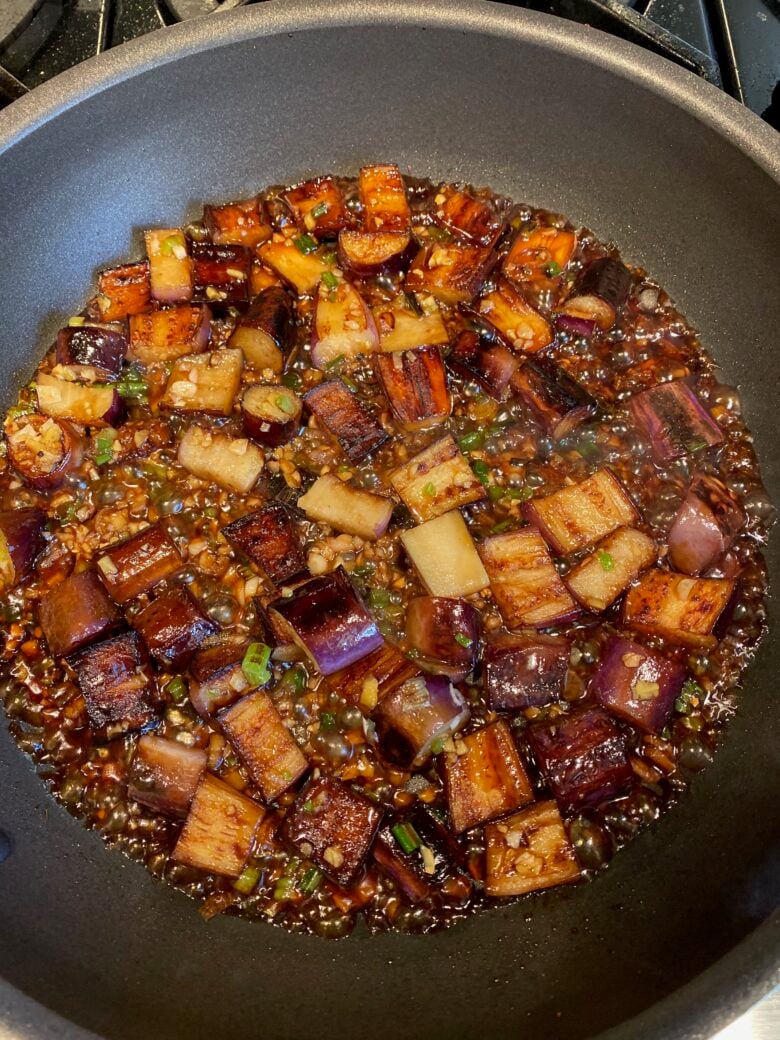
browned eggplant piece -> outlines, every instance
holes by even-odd
[[[278,234],[273,240],[266,243],[259,249],[258,254],[261,260],[276,273],[283,282],[291,287],[299,296],[312,294],[317,288],[323,275],[327,272],[332,273],[332,265],[329,258],[326,262],[324,247],[312,252],[305,246],[302,250],[300,240],[285,239]]]
[[[201,353],[208,348],[211,332],[211,312],[208,307],[183,305],[134,315],[130,318],[130,334],[129,357],[146,365],[174,360],[187,355]]]
[[[225,636],[218,642],[198,650],[191,661],[190,670],[193,680],[189,687],[190,701],[201,716],[208,719],[221,709],[233,703],[249,690],[250,685],[242,669],[242,662],[249,644],[246,639],[233,636]]]
[[[99,276],[96,302],[101,320],[105,322],[121,321],[129,316],[142,312],[149,306],[151,299],[150,269],[148,261],[123,265],[103,271]]]
[[[676,570],[696,576],[711,567],[721,558],[745,523],[745,516],[731,493],[721,481],[709,475],[696,475],[692,481],[687,494],[675,517],[668,534],[669,561]]]
[[[394,506],[393,500],[347,483],[331,473],[326,473],[318,478],[297,502],[297,508],[303,511],[308,519],[327,524],[339,531],[357,536],[368,541],[374,541],[384,534],[390,522]]]
[[[257,830],[265,814],[263,807],[210,773],[205,773],[196,789],[184,826],[171,856],[172,860],[210,873],[231,877],[239,877],[251,853]]]
[[[519,366],[519,362],[515,355],[502,343],[491,343],[475,331],[465,329],[459,333],[447,358],[447,365],[464,378],[475,381],[491,396],[500,401],[505,401],[510,394],[512,380]]]
[[[242,698],[220,714],[219,721],[226,735],[246,766],[253,781],[259,788],[266,803],[273,802],[302,776],[308,767],[309,763],[268,695],[262,691],[256,691]]]
[[[362,167],[359,173],[359,192],[363,210],[363,228],[369,232],[382,231],[407,231],[411,224],[411,215],[404,182],[398,166],[393,163]]]
[[[343,569],[339,568],[332,572],[313,579],[298,587],[292,596],[275,600],[269,605],[269,612],[274,612],[288,624],[297,643],[303,647],[322,675],[330,675],[366,656],[384,643],[374,620],[365,608]]]
[[[24,508],[0,511],[0,591],[6,591],[20,582],[27,576],[44,544],[43,532],[46,524],[46,514],[36,506]]]
[[[489,202],[447,185],[435,196],[432,216],[437,224],[459,237],[480,246],[490,247],[496,243],[505,223]]]
[[[207,751],[193,747],[188,747],[176,740],[165,739],[152,734],[144,734],[139,738],[128,776],[128,797],[158,813],[175,817],[185,817],[207,764]]]
[[[414,248],[414,241],[409,231],[368,231],[344,229],[339,233],[338,254],[339,265],[359,277],[368,277],[381,272],[400,270],[405,266]]]
[[[653,454],[659,462],[665,462],[723,443],[724,435],[710,413],[687,384],[679,380],[658,385],[636,394],[630,399],[629,406],[635,421],[646,438]]]
[[[570,295],[561,309],[561,313],[577,318],[595,321],[601,329],[608,330],[614,325],[618,314],[627,299],[631,283],[631,273],[621,261],[609,257],[596,260],[587,265],[580,274]]]
[[[356,396],[352,394],[341,380],[336,379],[324,382],[305,393],[303,400],[309,410],[328,433],[338,441],[343,451],[353,463],[359,463],[388,440],[389,436],[363,405]]]
[[[463,599],[432,596],[422,596],[410,600],[406,614],[406,636],[409,644],[425,658],[443,664],[441,671],[455,681],[461,680],[475,668],[478,656],[481,630],[481,614],[476,608]]]
[[[494,897],[514,896],[575,881],[581,876],[575,853],[570,843],[559,811],[554,801],[546,801],[531,806],[499,823],[491,824],[485,828],[486,846],[486,867],[485,890],[487,895]]]
[[[32,413],[7,420],[4,430],[9,460],[16,471],[28,486],[41,490],[56,488],[61,484],[69,473],[78,468],[83,458],[83,439],[69,423],[47,416]]]
[[[349,226],[350,216],[345,205],[343,194],[332,177],[319,177],[304,182],[289,190],[283,196],[301,232],[309,233],[319,240],[336,237],[341,230]]]
[[[421,874],[417,865],[413,863],[412,856],[401,853],[389,827],[383,827],[378,833],[372,852],[374,860],[382,872],[391,879],[408,902],[414,905],[429,897],[432,893],[432,888]]]
[[[233,547],[243,553],[275,584],[280,585],[293,580],[306,572],[306,560],[304,550],[290,510],[282,502],[273,502],[232,522],[221,529],[223,535]]]
[[[301,425],[302,403],[300,397],[290,389],[281,385],[258,384],[249,387],[244,393],[241,402],[241,408],[244,430],[247,436],[257,443],[269,447],[279,446],[297,435]]]
[[[634,528],[622,527],[598,544],[595,551],[578,563],[565,577],[565,584],[578,601],[589,610],[597,612],[606,610],[645,569],[655,562],[658,552],[655,544],[649,536]]]
[[[185,668],[196,651],[206,639],[217,634],[220,627],[206,616],[186,589],[178,587],[165,592],[156,598],[132,619],[132,625],[140,635],[153,659],[163,668],[178,670]]]
[[[543,427],[557,441],[566,436],[582,421],[595,414],[597,406],[595,400],[559,365],[547,358],[535,357],[525,361],[514,374],[512,380],[512,390],[523,399]]]
[[[232,414],[240,384],[243,361],[243,354],[239,349],[223,348],[207,354],[197,354],[179,358],[174,362],[164,393],[159,403],[161,408],[182,412],[195,412],[209,415],[228,416]]]
[[[666,724],[686,679],[686,669],[679,663],[670,660],[658,652],[619,636],[612,636],[607,643],[599,666],[590,686],[590,692],[604,708],[646,733],[659,733]]]
[[[541,350],[550,345],[554,339],[552,328],[548,322],[506,278],[499,278],[495,289],[480,298],[477,308],[479,316],[485,319],[500,335],[509,346],[523,354],[531,354]]]
[[[240,318],[228,342],[228,346],[241,349],[246,363],[257,370],[270,369],[276,375],[282,375],[286,357],[292,345],[295,333],[295,310],[290,294],[282,287],[272,285],[260,292],[252,301],[248,309]]]
[[[426,346],[414,350],[376,355],[374,361],[377,376],[394,414],[402,429],[412,431],[441,424],[449,417],[452,407],[443,360],[439,346]]]
[[[372,715],[383,756],[403,768],[417,769],[423,766],[433,754],[438,752],[446,741],[465,726],[471,716],[468,704],[458,689],[444,676],[428,675],[414,677],[384,696]]]
[[[175,227],[145,231],[145,242],[150,268],[151,296],[161,303],[177,303],[190,300],[192,296],[193,276],[193,264],[188,252],[187,239],[183,232]]]
[[[268,240],[274,231],[268,220],[262,202],[256,197],[221,205],[205,205],[203,213],[203,222],[211,237],[212,242],[218,245],[237,245],[253,248]]]
[[[623,793],[631,786],[633,774],[628,758],[625,737],[610,716],[600,707],[587,707],[528,727],[526,733],[535,759],[562,811],[572,813],[588,807],[594,807]]]
[[[345,359],[376,352],[379,348],[379,336],[371,310],[357,289],[346,280],[340,280],[334,275],[330,285],[323,279],[316,294],[314,314],[311,329],[311,359],[316,368],[325,370]]]
[[[366,710],[371,711],[381,699],[418,673],[419,669],[412,661],[390,644],[384,643],[378,649],[343,669],[335,672],[328,677],[328,687],[351,704],[362,706]]]
[[[693,647],[712,648],[718,641],[712,632],[718,618],[731,599],[734,589],[734,580],[698,578],[654,568],[646,573],[637,584],[629,590],[623,605],[623,624],[633,630],[659,636],[677,644]]]
[[[250,249],[244,245],[230,244],[218,244],[195,242],[192,246],[193,278],[192,300],[223,307],[240,305],[249,301],[250,276],[252,259]]]
[[[101,577],[111,597],[116,603],[123,604],[149,590],[160,582],[176,573],[184,564],[163,523],[159,522],[144,529],[128,539],[105,550],[96,562]]]
[[[447,305],[453,306],[470,302],[476,296],[488,274],[494,259],[490,248],[452,242],[437,242],[422,248],[413,260],[405,281],[407,291],[428,293]]]
[[[514,282],[521,284],[526,282],[544,288],[550,284],[551,280],[560,276],[573,256],[576,245],[576,236],[574,232],[554,227],[538,227],[527,233],[518,235],[504,260],[502,269],[505,275]]]
[[[236,438],[193,424],[187,428],[180,442],[177,455],[179,463],[196,477],[245,494],[249,493],[255,485],[264,465],[263,452],[247,438]]]
[[[103,586],[94,570],[85,570],[67,577],[41,598],[39,606],[39,621],[46,641],[53,656],[67,656],[89,644],[108,635],[122,623],[122,614],[107,595]]]
[[[282,825],[282,836],[304,857],[311,860],[333,881],[342,887],[348,887],[357,877],[370,849],[381,820],[382,812],[379,807],[335,778],[322,776],[309,782],[299,794]]]
[[[86,385],[57,377],[39,371],[36,377],[35,388],[40,412],[53,418],[71,420],[89,426],[119,426],[126,417],[126,408],[122,399],[112,384]]]
[[[428,521],[454,509],[486,497],[485,489],[451,435],[446,434],[389,474],[390,483],[418,522]]]
[[[457,834],[517,809],[533,800],[533,792],[508,726],[502,719],[459,739],[464,746],[444,755],[444,777],[452,830]]]
[[[386,353],[410,350],[418,347],[433,346],[446,346],[449,342],[449,334],[440,309],[434,298],[430,296],[416,297],[409,293],[403,293],[387,302],[374,306],[373,315],[379,338],[379,349]]]
[[[523,634],[511,635],[493,634],[486,641],[483,658],[483,677],[485,693],[490,708],[496,711],[512,711],[541,706],[562,698],[569,664],[570,642],[567,638],[540,634],[527,635]]]
[[[118,378],[128,350],[128,340],[123,330],[115,326],[92,324],[84,324],[76,326],[69,325],[59,330],[56,341],[55,356],[58,365],[68,366],[77,375],[85,377],[89,381],[110,381]]]
[[[70,657],[68,662],[75,672],[78,686],[86,704],[90,726],[96,738],[109,740],[141,728],[153,721],[156,713],[153,704],[153,686],[148,670],[148,658],[137,634],[129,632],[86,647]]]

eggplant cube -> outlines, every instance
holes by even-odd
[[[299,295],[311,295],[320,283],[323,274],[331,270],[330,266],[323,258],[322,251],[304,253],[290,240],[281,239],[269,241],[259,248],[258,254],[261,260],[267,265],[287,284]]]
[[[475,331],[463,330],[456,339],[447,360],[449,367],[464,378],[478,383],[485,392],[499,401],[504,401],[510,396],[515,375],[519,366],[519,362],[515,355],[503,344],[489,342]]]
[[[207,306],[180,306],[132,315],[129,324],[130,332],[129,357],[146,365],[175,360],[183,356],[201,353],[207,349],[211,332],[211,312]]]
[[[292,213],[300,230],[305,233],[310,233],[318,240],[336,237],[341,230],[349,226],[350,217],[345,205],[343,194],[332,177],[320,177],[302,183],[286,192],[284,198]]]
[[[269,369],[277,376],[282,374],[286,355],[292,345],[295,334],[295,312],[291,296],[282,286],[271,286],[266,288],[255,297],[247,311],[241,316],[228,342],[228,347],[241,349],[247,364],[260,371]]]
[[[145,232],[145,241],[150,270],[151,296],[160,303],[176,303],[190,300],[192,296],[193,282],[193,264],[188,252],[186,236],[179,228],[165,228]]]
[[[630,408],[636,423],[645,436],[656,459],[662,463],[705,448],[716,446],[723,442],[723,433],[708,411],[690,387],[681,380],[658,385],[634,395],[630,401]]]
[[[272,448],[288,441],[297,435],[301,425],[302,401],[294,391],[282,385],[257,384],[247,387],[241,401],[241,408],[244,431],[254,442]]]
[[[338,248],[338,261],[340,266],[357,277],[367,277],[388,271],[397,271],[404,267],[407,262],[413,241],[410,231],[372,231],[345,229],[339,233]]]
[[[372,850],[374,861],[383,873],[389,877],[409,903],[414,905],[429,897],[432,890],[427,880],[421,875],[419,867],[413,862],[412,857],[401,853],[389,827],[383,827],[378,834]]]
[[[336,439],[351,462],[358,463],[374,452],[388,440],[388,435],[355,395],[351,393],[341,380],[332,380],[323,383],[307,392],[303,398],[306,406],[328,433]]]
[[[263,807],[213,775],[206,772],[196,789],[189,812],[171,858],[176,862],[214,874],[238,878],[251,854],[257,830],[265,814]]]
[[[487,895],[494,897],[514,896],[575,881],[580,878],[580,870],[555,801],[546,801],[531,806],[499,823],[488,825],[485,830],[486,844],[486,867],[485,890]]]
[[[253,248],[268,240],[272,234],[272,227],[268,222],[260,200],[256,197],[219,206],[211,205],[204,206],[203,221],[210,234],[212,242],[218,245],[237,245]]]
[[[97,738],[109,740],[145,726],[155,718],[155,711],[152,705],[152,684],[146,669],[147,657],[136,633],[126,633],[82,649],[69,659],[69,663],[76,673],[77,683],[86,704],[91,729]]]
[[[120,328],[103,325],[84,324],[80,326],[68,326],[58,331],[55,354],[57,365],[68,367],[77,378],[82,378],[86,381],[105,380],[110,381],[119,377],[128,348],[128,342],[125,334]]]
[[[449,334],[443,320],[441,312],[433,296],[423,297],[416,300],[417,308],[413,309],[410,303],[410,298],[407,294],[374,308],[373,314],[379,337],[379,350],[386,353],[403,351],[426,346],[446,346],[449,341]]]
[[[205,615],[185,588],[172,588],[156,598],[132,619],[133,626],[140,635],[152,657],[161,667],[172,670],[180,670],[186,666],[194,654],[206,639],[217,634],[220,628]]]
[[[647,733],[659,733],[665,725],[685,681],[686,673],[682,665],[667,658],[660,653],[618,636],[612,636],[606,645],[601,662],[591,684],[590,691],[604,708]]]
[[[401,541],[429,593],[434,596],[453,597],[462,597],[470,595],[488,586],[489,578],[475,547],[470,532],[460,512],[453,510],[401,533]]]
[[[373,652],[343,669],[331,674],[328,678],[328,687],[349,703],[372,710],[381,699],[390,693],[403,683],[417,674],[418,670],[414,663],[390,644],[385,643]]]
[[[513,711],[545,705],[562,698],[569,664],[570,642],[565,637],[517,634],[513,635],[493,635],[486,643],[483,658],[483,677],[486,696],[490,708],[497,711]]]
[[[655,544],[649,536],[633,528],[624,527],[617,530],[598,545],[597,549],[573,568],[566,577],[566,584],[577,600],[589,610],[597,612],[606,610],[645,569],[655,562],[657,551]]]
[[[240,305],[249,302],[250,279],[252,256],[247,246],[232,244],[216,244],[195,242],[192,247],[193,273],[193,300],[223,307]]]
[[[474,669],[478,656],[481,627],[481,614],[476,608],[463,599],[432,596],[421,596],[413,599],[408,603],[406,615],[406,635],[409,645],[418,651],[424,658],[443,663],[444,667],[436,668],[456,680],[462,679]]]
[[[362,167],[359,173],[359,192],[363,210],[363,229],[370,232],[383,231],[407,231],[411,223],[411,215],[406,195],[406,188],[398,166],[394,164],[385,164]]]
[[[96,300],[101,320],[105,322],[121,321],[127,317],[142,312],[149,306],[151,299],[150,267],[147,260],[106,270],[99,275],[98,284],[98,295]]]
[[[196,653],[191,663],[190,668],[193,680],[189,685],[189,698],[197,712],[204,718],[211,718],[217,711],[230,705],[249,690],[250,685],[242,669],[242,662],[249,644],[245,641],[231,640],[205,647]]]
[[[7,419],[4,428],[8,459],[27,485],[38,490],[46,490],[60,486],[70,472],[78,468],[83,459],[83,438],[70,423],[34,412]]]
[[[550,272],[557,269],[559,274],[563,271],[573,256],[576,245],[576,236],[574,232],[554,227],[537,227],[528,233],[517,236],[504,260],[502,269],[507,278],[518,284],[528,283],[546,286],[551,277],[557,277]]]
[[[550,345],[553,340],[553,332],[549,323],[508,280],[501,278],[495,289],[480,298],[477,309],[479,314],[495,328],[507,345],[524,354],[532,354]]]
[[[46,521],[46,514],[36,506],[0,511],[0,591],[5,591],[22,581],[27,576],[44,544],[43,532]]]
[[[97,561],[97,566],[104,584],[115,603],[123,604],[149,590],[160,582],[176,573],[184,564],[163,523],[159,522],[142,530],[130,538],[107,549]]]
[[[357,536],[368,541],[374,541],[384,533],[389,525],[394,505],[393,501],[381,495],[347,484],[333,474],[325,474],[317,479],[305,494],[298,499],[297,505],[306,515],[308,519],[327,524],[336,530]]]
[[[744,525],[745,515],[730,492],[720,480],[708,475],[698,475],[692,481],[687,494],[668,532],[669,561],[675,569],[689,575],[698,575],[716,563],[731,544],[735,536]]]
[[[459,237],[469,242],[486,247],[492,246],[500,234],[505,223],[488,202],[450,186],[442,188],[437,194],[432,214],[437,224]]]
[[[229,416],[233,411],[240,383],[243,360],[243,353],[239,349],[224,348],[208,354],[191,355],[176,360],[168,380],[165,392],[160,401],[160,407],[182,412],[197,412],[210,415]]]
[[[126,415],[125,405],[113,385],[102,384],[86,385],[63,379],[38,371],[35,387],[40,412],[53,418],[71,420],[87,426],[119,425]]]
[[[512,378],[512,389],[529,407],[534,416],[548,433],[557,440],[567,435],[582,421],[596,412],[596,402],[561,366],[547,358],[540,357],[526,360]]]
[[[446,372],[440,349],[433,345],[410,351],[376,355],[375,370],[393,413],[403,430],[423,429],[443,423],[450,415],[452,404],[447,384]]]
[[[732,579],[696,578],[655,568],[647,572],[636,586],[629,590],[623,605],[623,621],[627,628],[665,638],[674,643],[691,647],[712,648],[718,643],[712,631],[718,618],[731,599],[735,585]]]
[[[404,768],[420,769],[445,741],[465,726],[471,716],[468,704],[458,689],[446,677],[429,675],[412,678],[384,696],[372,715],[382,752],[388,759]]]
[[[313,321],[311,355],[312,361],[317,368],[323,369],[343,358],[351,358],[363,354],[371,354],[379,349],[379,339],[372,313],[356,288],[346,281],[340,281],[332,288],[323,281],[320,285],[316,297]]]
[[[120,625],[122,618],[120,611],[108,596],[96,572],[92,570],[86,570],[67,577],[41,599],[39,607],[39,621],[51,653],[55,656],[66,656],[79,650],[88,644],[106,636]]]
[[[408,291],[427,293],[449,306],[469,303],[479,291],[488,273],[492,260],[491,249],[452,241],[432,244],[421,249],[413,261],[408,273],[405,284]]]
[[[469,503],[483,499],[487,493],[451,435],[447,434],[416,455],[406,463],[391,472],[389,481],[418,522],[428,521]]]
[[[291,512],[282,502],[271,502],[255,512],[247,514],[222,528],[222,533],[232,546],[242,552],[276,585],[291,581],[306,572],[305,554]]]
[[[502,719],[475,731],[462,739],[465,751],[447,752],[444,757],[444,779],[452,829],[458,834],[517,809],[533,800],[532,789],[508,726]]]
[[[619,311],[627,299],[632,279],[631,273],[621,261],[611,257],[603,257],[592,261],[583,268],[576,281],[571,294],[561,309],[561,313],[572,317],[594,322],[603,330],[608,330],[614,325]]]
[[[252,490],[263,468],[264,458],[262,450],[245,438],[234,438],[193,424],[186,431],[179,445],[178,460],[181,465],[196,477],[245,494]]]
[[[185,817],[207,764],[207,751],[198,748],[188,747],[177,741],[162,738],[152,734],[144,734],[139,739],[128,777],[128,797],[157,812],[176,817]]]

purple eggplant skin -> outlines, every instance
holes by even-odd
[[[305,552],[297,531],[293,516],[289,508],[281,502],[271,502],[263,507],[232,522],[221,529],[223,535],[234,548],[242,552],[273,582],[278,585],[291,581],[307,572]]]
[[[75,671],[77,683],[85,702],[91,730],[97,739],[109,740],[146,726],[156,719],[156,712],[152,702],[153,692],[152,683],[147,671],[148,658],[138,635],[132,631],[87,647],[68,658],[68,664]]]
[[[563,637],[538,634],[495,635],[487,640],[483,653],[483,679],[486,696],[490,708],[497,711],[513,711],[542,706],[562,698],[568,669],[571,646],[569,640]]]
[[[590,692],[601,706],[646,733],[658,734],[667,723],[686,678],[685,667],[670,660],[658,652],[618,636],[612,636],[605,647],[601,661],[590,685]]]
[[[125,421],[128,415],[127,408],[125,401],[118,392],[114,392],[110,406],[101,418],[106,424],[114,428],[120,427]]]
[[[727,488],[716,478],[706,475],[696,475],[692,481],[687,494],[673,521],[668,534],[669,560],[675,569],[687,574],[698,576],[714,565],[728,549],[745,522],[744,514]]]
[[[464,727],[470,718],[470,710],[462,693],[444,676],[427,675],[413,678],[383,697],[372,714],[382,754],[387,760],[404,768],[419,768],[427,762],[437,741],[442,742]]]
[[[447,364],[451,369],[464,378],[477,382],[483,390],[498,401],[504,401],[510,396],[512,380],[519,366],[518,358],[503,344],[489,341],[472,330],[463,330],[458,335],[447,358]]]
[[[104,638],[121,625],[123,620],[122,614],[107,594],[95,570],[85,570],[67,577],[41,598],[39,605],[39,622],[52,655],[57,657],[70,655],[92,642]]]
[[[177,741],[162,738],[153,734],[144,734],[139,739],[128,777],[128,797],[157,812],[182,819],[186,816],[195,791],[207,764],[207,751],[193,747],[188,747]]]
[[[389,435],[370,414],[340,379],[324,382],[306,393],[303,399],[306,406],[328,432],[337,440],[350,461],[357,464],[375,451],[389,439]]]
[[[447,674],[457,682],[474,670],[478,659],[481,630],[481,613],[465,600],[445,597],[421,596],[409,601],[406,616],[406,636],[410,645],[424,657],[439,661],[454,668],[455,673],[448,670]]]
[[[608,257],[595,260],[584,268],[577,279],[571,296],[594,296],[604,301],[617,313],[627,300],[631,284],[631,273],[621,261]]]
[[[655,386],[634,395],[628,403],[635,422],[644,434],[655,457],[660,463],[682,457],[691,452],[721,444],[724,438],[722,432],[710,414],[690,387],[684,381],[673,381]]]
[[[36,507],[29,507],[20,509],[0,511],[0,530],[5,539],[9,556],[14,570],[14,586],[27,576],[44,544],[43,534],[47,518],[44,511]]]
[[[239,320],[237,327],[248,327],[260,330],[267,335],[285,356],[293,345],[295,334],[295,308],[289,292],[281,286],[270,286],[257,295],[251,302],[249,307]]]
[[[525,361],[512,378],[512,389],[529,407],[549,435],[558,440],[570,433],[577,424],[594,415],[597,409],[596,401],[559,365],[547,358],[535,357]]]
[[[128,539],[105,550],[97,562],[101,577],[111,597],[121,605],[149,590],[160,581],[171,576],[183,566],[183,561],[166,528],[160,521],[142,530]]]
[[[384,641],[374,620],[365,608],[343,569],[339,568],[332,572],[313,579],[298,587],[291,597],[274,600],[268,607],[287,623],[310,655],[321,674],[328,675],[361,659],[382,645]]]
[[[197,712],[205,719],[209,719],[218,711],[235,702],[249,690],[250,685],[243,673],[241,665],[250,640],[228,637],[197,650],[190,663],[189,670],[193,680],[189,685],[189,698]]]
[[[70,422],[34,413],[6,421],[5,430],[8,457],[15,470],[27,485],[37,490],[47,490],[59,487],[70,473],[82,463],[85,437]],[[57,429],[59,442],[58,454],[54,455],[46,433],[53,427]]]
[[[385,826],[379,833],[372,849],[373,858],[380,870],[392,880],[408,902],[414,905],[429,897],[432,891],[430,886],[415,867],[411,856],[404,855],[393,838],[391,829]]]
[[[219,626],[206,616],[186,589],[179,587],[165,592],[150,603],[138,614],[133,617],[131,623],[143,640],[151,656],[160,667],[172,670],[180,670],[186,667],[194,654],[204,641],[219,632]]]
[[[233,244],[219,244],[193,242],[191,249],[193,265],[193,301],[222,306],[237,306],[248,302],[252,256],[250,249],[246,246]]]
[[[58,332],[56,343],[56,363],[68,366],[88,366],[94,368],[108,381],[116,380],[121,372],[128,348],[128,340],[124,331],[105,325],[94,325],[87,324],[79,326],[67,326]]]
[[[633,773],[628,758],[625,736],[611,717],[599,706],[590,706],[544,722],[531,725],[525,732],[533,755],[562,812],[573,813],[585,808],[595,807],[625,792],[632,785]]]
[[[555,323],[557,327],[563,329],[565,332],[588,339],[592,337],[597,328],[597,322],[588,318],[578,317],[561,313],[555,316]]]

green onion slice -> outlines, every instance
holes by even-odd
[[[243,673],[252,686],[264,685],[271,677],[271,673],[268,667],[272,651],[270,646],[262,643],[251,643],[247,649],[241,665]]]

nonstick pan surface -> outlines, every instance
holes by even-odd
[[[777,435],[780,236],[780,137],[728,98],[659,58],[581,26],[497,5],[465,2],[273,2],[153,34],[66,73],[0,115],[0,372],[6,405],[64,317],[87,295],[94,270],[138,250],[141,227],[182,222],[202,201],[235,198],[260,186],[325,170],[352,172],[365,162],[398,161],[406,172],[490,185],[588,225],[656,276],[695,325],[731,380],[740,384],[769,492],[779,499]],[[468,920],[449,931],[425,937],[356,935],[331,944],[225,916],[203,924],[192,903],[101,843],[53,803],[28,762],[0,726],[0,827],[12,836],[13,852],[0,869],[0,1036],[65,1040],[86,1035],[45,1009],[112,1040],[348,1037],[532,1037],[536,1040],[679,1040],[706,1037],[769,989],[778,972],[778,761],[780,644],[771,633],[746,681],[742,704],[722,749],[680,805],[634,842],[595,883],[558,890]],[[778,578],[777,539],[768,554],[773,580]]]

